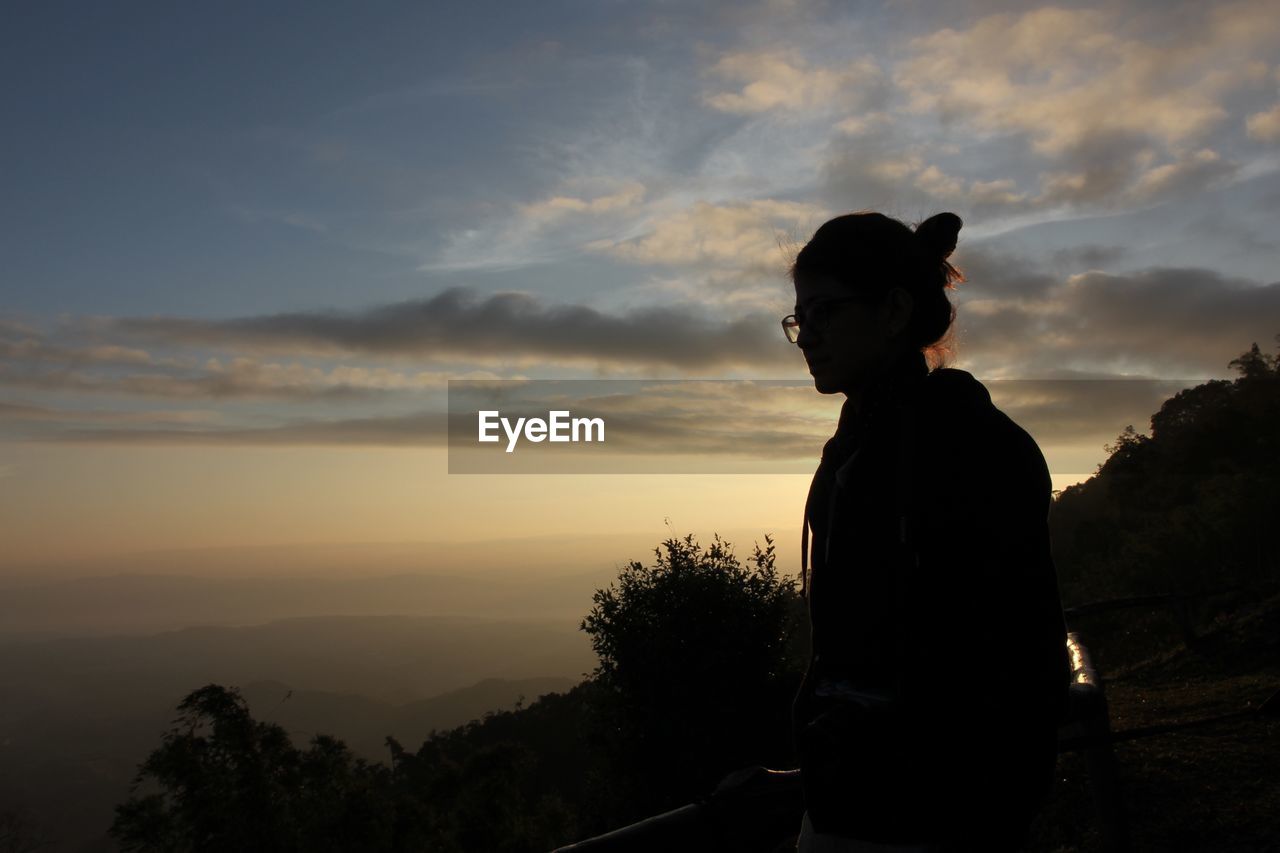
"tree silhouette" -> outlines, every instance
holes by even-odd
[[[1229,364],[1241,374],[1234,380],[1215,380],[1181,391],[1166,401],[1152,417],[1150,437],[1129,427],[1106,449],[1110,455],[1091,480],[1065,489],[1054,505],[1051,523],[1059,570],[1067,601],[1162,592],[1195,593],[1222,588],[1274,587],[1276,572],[1275,495],[1280,483],[1280,358],[1262,353],[1256,344]]]
[[[126,851],[327,851],[392,849],[392,809],[387,768],[354,758],[342,742],[325,735],[314,736],[307,751],[296,749],[281,726],[254,721],[237,689],[211,684],[190,693],[179,706],[180,717],[140,768],[131,798],[117,808],[111,833]],[[150,793],[138,793],[142,787],[160,788]]]
[[[794,767],[789,731],[790,704],[803,673],[808,637],[802,602],[792,580],[777,577],[773,540],[766,535],[764,550],[757,545],[746,568],[718,536],[704,551],[691,535],[663,541],[652,567],[632,561],[610,587],[594,594],[594,607],[581,624],[600,660],[593,677],[600,686],[597,741],[613,763],[613,779],[625,789],[631,813],[618,815],[625,820],[679,805],[708,792],[725,773],[751,763]]]
[[[0,853],[37,853],[41,850],[49,849],[52,845],[52,834],[47,826],[42,825],[37,819],[17,808],[6,808],[0,811]]]

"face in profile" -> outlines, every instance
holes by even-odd
[[[849,286],[827,276],[797,275],[795,282],[796,300],[795,312],[800,325],[797,343],[804,356],[818,391],[823,394],[855,392],[866,384],[884,363],[889,353],[891,339],[889,307],[886,299],[869,305],[865,299],[851,298]]]

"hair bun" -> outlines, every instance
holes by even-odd
[[[950,212],[942,212],[932,216],[917,225],[914,233],[939,260],[946,260],[956,248],[959,232],[963,223],[959,216]]]

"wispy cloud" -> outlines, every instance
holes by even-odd
[[[61,423],[83,424],[87,422],[102,423],[135,424],[154,426],[158,424],[173,425],[207,424],[219,420],[219,414],[213,410],[128,410],[55,408],[18,402],[0,401],[0,421],[14,422]]]
[[[154,445],[273,446],[342,446],[428,447],[445,445],[447,438],[447,420],[444,413],[424,414],[343,419],[298,420],[269,427],[240,427],[234,426],[177,428],[160,425],[141,425],[130,427],[78,427],[47,430],[40,434],[39,440],[62,443]]]
[[[921,210],[945,204],[978,216],[1026,217],[1082,210],[1134,210],[1201,192],[1239,178],[1259,155],[1245,144],[1245,132],[1259,142],[1274,139],[1274,95],[1268,92],[1280,46],[1280,21],[1266,3],[1250,0],[1227,4],[1184,4],[1176,17],[1154,4],[1099,8],[1044,7],[977,16],[952,27],[922,28],[898,42],[875,41],[873,29],[853,33],[844,59],[837,58],[824,33],[800,30],[780,36],[768,50],[726,50],[706,64],[706,76],[731,79],[738,88],[714,91],[703,100],[713,111],[741,114],[760,132],[772,132],[778,123],[795,125],[794,138],[785,149],[790,159],[816,155],[826,199],[862,207]],[[825,153],[811,144],[825,134]]]
[[[863,57],[834,66],[811,66],[797,50],[793,55],[779,51],[734,52],[723,55],[706,71],[709,76],[737,85],[736,91],[713,90],[703,96],[704,103],[718,111],[748,115],[777,111],[813,112],[817,110],[843,113],[876,110],[884,106],[888,96],[887,82],[879,66],[871,58]]]
[[[185,340],[180,337],[166,337],[163,343],[177,354],[158,355],[136,347],[117,344],[55,341],[45,332],[28,326],[17,341],[0,338],[0,386],[36,392],[68,392],[165,398],[176,400],[204,399],[215,400],[257,399],[290,402],[374,399],[396,393],[442,390],[450,378],[493,378],[497,375],[483,370],[409,369],[382,364],[306,363],[299,361],[272,361],[246,355],[207,355],[201,349],[210,339]],[[114,329],[115,319],[98,317],[70,319],[55,333],[62,337],[129,335]],[[152,344],[165,336],[154,336]]]
[[[908,96],[911,108],[986,132],[1027,133],[1035,152],[1050,156],[1070,155],[1099,138],[1126,138],[1138,145],[1156,143],[1167,148],[1200,147],[1208,134],[1228,118],[1224,95],[1266,77],[1269,68],[1262,57],[1275,48],[1280,23],[1263,2],[1241,2],[1183,6],[1185,16],[1162,39],[1152,39],[1151,16],[1166,16],[1164,9],[1074,9],[1045,7],[1019,13],[990,15],[961,30],[945,29],[910,40],[911,55],[898,68],[894,78]]]
[[[519,206],[520,213],[527,218],[538,221],[547,221],[577,214],[596,215],[634,207],[643,199],[646,191],[644,185],[637,181],[628,181],[615,191],[590,198],[582,198],[566,195],[554,195],[539,201]]]
[[[72,367],[83,365],[120,365],[131,366],[157,364],[156,360],[145,350],[109,344],[68,347],[55,344],[43,339],[40,332],[32,328],[24,327],[21,335],[8,340],[0,340],[0,360],[34,362]],[[0,334],[5,334],[4,328],[0,325]]]
[[[798,233],[808,233],[820,223],[826,211],[812,204],[765,200],[719,205],[702,202],[653,222],[646,234],[633,239],[606,239],[593,242],[586,247],[634,263],[718,269],[737,272],[757,270],[769,273],[781,281],[792,258],[785,246],[786,239]]]

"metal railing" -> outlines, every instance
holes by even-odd
[[[1069,708],[1067,718],[1059,732],[1059,752],[1083,751],[1103,848],[1107,851],[1121,851],[1128,848],[1128,826],[1113,751],[1109,712],[1103,684],[1078,633],[1070,632],[1067,636],[1067,645],[1072,668],[1072,682],[1069,689]]]
[[[751,766],[727,775],[715,792],[698,801],[590,839],[559,848],[553,853],[618,853],[656,850],[689,853],[719,850],[766,853],[794,847],[805,805],[799,770],[775,770]],[[1083,752],[1102,848],[1110,853],[1119,853],[1129,848],[1128,822],[1112,744],[1228,720],[1280,716],[1280,690],[1254,708],[1207,718],[1112,732],[1104,685],[1078,632],[1069,632],[1066,639],[1072,670],[1067,715],[1059,730],[1058,752]],[[1154,596],[1089,606],[1090,612],[1168,602],[1176,596]]]
[[[726,777],[719,786],[732,792],[714,793],[698,801],[598,836],[559,848],[553,853],[623,853],[658,850],[674,853],[711,850],[774,851],[789,841],[794,844],[805,806],[799,770],[775,770],[759,767],[742,769]],[[1127,842],[1127,831],[1111,747],[1109,719],[1103,685],[1078,634],[1070,633],[1066,639],[1073,670],[1068,717],[1060,730],[1060,740],[1071,749],[1084,751],[1104,843],[1108,850],[1122,850]]]

